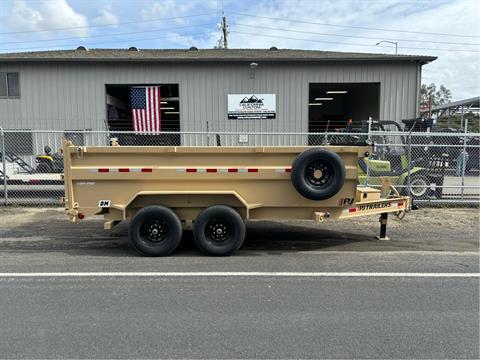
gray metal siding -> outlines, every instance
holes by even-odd
[[[105,84],[179,83],[180,93],[180,118],[182,131],[206,131],[208,126],[210,131],[252,131],[308,132],[308,103],[309,83],[380,82],[380,118],[398,121],[416,116],[420,66],[414,62],[310,63],[278,63],[260,62],[254,78],[250,78],[249,62],[239,63],[178,64],[167,63],[0,63],[0,71],[20,71],[20,99],[0,99],[0,126],[12,129],[80,130],[84,129],[105,130],[106,103]],[[277,118],[272,120],[227,120],[227,95],[236,93],[275,93],[277,97]]]

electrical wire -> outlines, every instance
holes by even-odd
[[[63,28],[54,28],[38,30],[19,31],[9,32],[4,32],[0,33],[0,35],[7,35],[18,34],[33,33],[53,31],[71,30],[80,29],[84,29],[104,27],[134,24],[153,22],[167,20],[172,20],[203,16],[212,15],[218,15],[218,12],[209,12],[207,13],[195,14],[191,15],[179,16],[175,17],[161,18],[133,21],[125,22],[121,22],[114,24],[88,25],[90,26],[65,27]]]
[[[347,45],[356,46],[373,47],[392,48],[388,46],[363,44],[351,43],[342,43],[323,40],[307,39],[296,38],[281,36],[270,35],[257,33],[252,33],[233,30],[229,30],[230,33],[234,33],[255,36],[275,38],[290,40],[302,41],[311,42],[322,43],[326,43],[338,45]],[[411,49],[418,50],[426,50],[441,51],[464,52],[480,52],[480,50],[474,50],[452,49],[429,48],[411,47],[402,47],[400,48],[411,50]]]
[[[162,31],[170,31],[183,29],[188,28],[206,26],[211,26],[213,23],[207,23],[203,24],[198,24],[179,27],[164,29],[166,28],[131,32],[95,35],[84,37],[71,37],[63,38],[45,39],[24,41],[0,42],[0,45],[20,44],[29,43],[46,42],[53,41],[76,40],[76,39],[81,40],[93,38],[106,37],[114,36],[131,35],[144,33],[148,33]]]
[[[381,40],[379,37],[371,37],[355,35],[332,34],[312,32],[308,31],[296,30],[283,28],[263,26],[264,25],[252,25],[237,23],[230,23],[230,25],[233,25],[245,27],[252,27],[265,29],[282,31],[308,34],[325,36],[329,36],[351,38],[356,38],[374,40],[376,41]],[[445,44],[454,45],[463,45],[476,46],[480,45],[480,43],[468,43],[450,42],[423,40],[404,39],[388,38],[391,40],[399,42],[406,42],[429,43]]]
[[[336,27],[357,29],[377,31],[406,33],[431,35],[440,36],[462,37],[471,38],[480,38],[480,35],[468,35],[454,34],[442,33],[430,32],[412,31],[396,29],[388,29],[376,28],[364,27],[348,25],[343,25],[327,23],[313,22],[295,19],[289,19],[274,17],[263,16],[259,15],[242,13],[234,12],[229,12],[232,14],[248,17],[260,18],[279,21],[302,23],[316,25]]]
[[[89,47],[92,45],[102,45],[109,44],[124,43],[128,42],[131,43],[145,41],[161,39],[172,39],[176,37],[189,36],[193,36],[203,34],[202,32],[196,32],[193,34],[173,34],[162,36],[138,39],[118,40],[106,42],[83,43],[85,46]],[[21,50],[44,49],[52,49],[53,45],[48,46],[32,47],[18,48],[2,49],[2,51],[14,51]],[[73,47],[78,46],[78,42],[77,44],[61,44],[56,46],[56,48]]]

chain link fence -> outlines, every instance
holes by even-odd
[[[382,177],[387,176],[400,192],[412,196],[417,202],[425,204],[451,204],[478,205],[480,201],[480,146],[478,133],[414,132],[391,131],[384,129],[380,131],[370,128],[364,132],[342,132],[320,133],[248,133],[214,132],[167,132],[159,134],[139,134],[131,132],[85,131],[36,131],[0,130],[0,205],[55,205],[63,195],[63,158],[59,150],[64,138],[79,146],[110,146],[111,138],[117,138],[119,145],[128,146],[294,146],[355,145],[374,144],[373,152],[369,158],[360,160],[358,166],[359,184],[371,186],[380,186]]]

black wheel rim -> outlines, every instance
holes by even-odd
[[[207,238],[213,241],[218,242],[224,242],[230,239],[232,234],[232,229],[229,223],[221,219],[214,218],[207,222],[205,229],[205,234]]]
[[[153,220],[149,220],[142,224],[140,231],[142,238],[148,241],[156,243],[160,242],[164,240],[168,237],[168,227],[165,221],[161,219],[155,219]]]
[[[322,187],[326,185],[332,179],[333,175],[333,168],[329,164],[325,162],[320,160],[316,160],[308,164],[305,171],[305,179],[307,183],[313,187]]]

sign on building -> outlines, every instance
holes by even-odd
[[[228,119],[275,119],[276,115],[276,94],[228,94]]]

